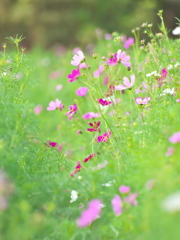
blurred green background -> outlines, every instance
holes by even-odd
[[[14,36],[17,34],[25,36],[27,38],[23,41],[24,46],[28,49],[35,45],[40,45],[46,48],[50,48],[57,45],[69,46],[73,47],[79,45],[83,46],[95,41],[97,37],[96,29],[101,29],[105,32],[111,33],[115,31],[126,34],[129,36],[132,35],[131,30],[139,26],[144,22],[154,23],[155,29],[153,30],[157,30],[157,24],[159,21],[157,14],[158,10],[163,9],[166,27],[171,30],[176,27],[176,21],[175,17],[180,17],[180,0],[96,0],[0,0],[0,41],[1,43],[5,42],[4,38],[8,36]]]

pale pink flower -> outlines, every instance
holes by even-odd
[[[129,63],[130,57],[129,55],[126,55],[126,53],[121,51],[122,50],[118,50],[116,57],[118,62],[121,62],[124,66],[128,67],[132,66],[131,65],[130,61]]]
[[[176,99],[176,102],[180,102],[180,99]]]
[[[36,115],[40,114],[43,109],[42,105],[38,105],[34,108],[34,112]]]
[[[72,72],[70,75],[69,73],[67,77],[69,78],[69,82],[72,82],[76,80],[80,75],[80,69],[79,68],[77,69],[72,70]]]
[[[76,104],[71,105],[69,107],[69,111],[64,115],[69,115],[69,118],[67,119],[72,120],[72,118],[77,111],[77,109],[78,109]]]
[[[61,77],[63,73],[61,72],[63,71],[53,71],[55,72],[51,72],[49,75],[49,77],[51,80]]]
[[[123,200],[128,203],[130,205],[132,205],[137,206],[138,204],[138,203],[136,199],[138,195],[138,193],[137,192],[133,193],[129,194],[130,195]]]
[[[174,152],[174,148],[173,147],[169,147],[165,155],[166,157],[171,156]]]
[[[100,116],[100,113],[88,112],[90,113],[85,113],[83,116],[84,119],[87,120],[91,119],[92,118],[96,118]]]
[[[107,40],[111,40],[112,38],[112,34],[108,33],[107,32],[104,36],[105,39]]]
[[[79,88],[75,91],[76,95],[81,97],[86,95],[88,92],[88,88],[86,87],[81,87]]]
[[[124,83],[123,81],[124,85],[120,84],[121,85],[115,86],[116,91],[117,90],[123,90],[128,88],[132,88],[133,84],[134,86],[135,80],[135,75],[130,75],[130,77],[131,81],[128,81],[130,80],[126,77],[122,78],[124,79]]]
[[[172,143],[176,143],[180,142],[180,132],[177,132],[173,134],[169,139],[170,142]]]
[[[102,65],[100,65],[98,70],[93,73],[94,77],[96,78],[100,76],[104,69],[104,66]]]
[[[146,188],[150,190],[153,188],[156,183],[156,180],[152,179],[150,181],[149,179],[146,183]]]
[[[123,203],[119,195],[115,195],[113,199],[111,201],[111,205],[112,203],[113,210],[116,216],[118,216],[122,213],[123,207]]]
[[[83,228],[89,225],[100,216],[102,203],[99,199],[94,199],[90,201],[88,205],[88,208],[83,211],[79,219],[77,219],[77,223],[78,227]]]
[[[89,67],[88,66],[87,64],[83,62],[84,63],[79,64],[79,68],[81,69],[85,69]]]
[[[123,47],[126,49],[128,49],[133,43],[134,45],[134,38],[130,37],[131,38],[128,38],[125,42]]]
[[[64,85],[60,84],[56,86],[56,90],[59,91],[64,87],[62,86]]]
[[[72,61],[71,62],[72,65],[74,66],[78,66],[85,58],[83,53],[80,49],[77,53],[78,54],[75,54]]]
[[[145,105],[146,104],[150,101],[150,97],[145,97],[144,99],[141,97],[137,97],[136,99],[135,97],[135,102],[140,105]]]
[[[50,102],[48,107],[47,108],[48,111],[50,111],[58,109],[61,111],[63,111],[61,110],[65,107],[64,106],[60,100],[58,99],[54,100],[56,101],[52,101]]]
[[[124,193],[128,193],[130,191],[130,187],[128,186],[123,186],[125,185],[119,187],[119,191],[124,194]]]

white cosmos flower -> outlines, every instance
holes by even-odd
[[[163,200],[162,205],[163,209],[168,212],[175,212],[180,211],[180,192],[175,192],[177,193],[174,193],[168,196]]]
[[[161,95],[160,93],[160,96],[168,94],[171,94],[172,95],[176,93],[174,90],[174,88],[170,89],[169,88],[165,89],[164,92],[163,90]]]
[[[172,34],[175,35],[180,35],[180,26],[176,27],[173,31],[172,29]]]
[[[71,198],[70,203],[71,203],[77,200],[78,196],[78,192],[74,190],[72,190],[71,193]]]

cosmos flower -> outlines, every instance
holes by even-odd
[[[169,139],[170,142],[172,143],[176,143],[180,142],[180,132],[177,132],[173,134]]]
[[[103,106],[106,106],[112,103],[113,102],[105,100],[101,98],[96,100]]]
[[[124,199],[124,201],[128,203],[130,205],[132,205],[137,206],[138,204],[137,200],[136,199],[138,195],[138,193],[136,192],[134,193],[130,193],[129,196]]]
[[[119,187],[119,191],[124,194],[129,192],[130,191],[130,187],[128,186],[123,186],[125,185]]]
[[[69,82],[72,82],[76,80],[80,75],[80,69],[79,68],[77,69],[72,70],[72,73],[70,74],[68,74]]]
[[[100,116],[100,113],[88,112],[90,113],[85,113],[83,116],[84,119],[87,120],[94,118],[96,118]]]
[[[78,161],[76,167],[75,165],[75,170],[72,172],[70,176],[72,177],[78,172],[81,170],[82,166],[80,162],[81,161]]]
[[[112,203],[113,210],[116,216],[118,216],[122,213],[123,207],[123,203],[119,195],[115,195],[113,199],[111,201],[111,205]]]
[[[123,81],[124,85],[120,84],[121,85],[115,86],[116,91],[117,90],[124,90],[130,88],[131,89],[135,82],[135,75],[130,75],[130,77],[131,81],[128,81],[130,80],[126,77],[122,78],[124,79],[124,83]]]
[[[80,50],[76,53],[78,54],[75,54],[72,61],[71,60],[71,64],[74,66],[78,66],[81,62],[82,64],[82,62],[85,58],[85,57],[82,51]]]
[[[99,127],[101,123],[100,120],[99,122],[89,123],[89,125],[93,128],[89,128],[86,130],[90,132],[99,131],[100,133],[100,128]]]
[[[136,99],[135,97],[135,102],[140,105],[145,105],[146,104],[150,101],[150,97],[145,97],[144,99],[141,97],[137,97]]]
[[[78,227],[82,228],[87,226],[89,225],[100,216],[102,203],[99,199],[94,199],[90,201],[88,205],[88,208],[83,211],[80,217],[80,218],[77,219],[77,223]]]
[[[122,52],[122,50],[118,50],[116,57],[117,57],[117,61],[122,63],[124,66],[128,67],[132,66],[131,65],[130,61],[129,63],[130,57],[128,54],[127,56],[125,52]]]
[[[43,109],[42,105],[38,105],[34,108],[34,112],[36,115],[40,114]]]
[[[69,120],[72,120],[72,118],[77,111],[77,109],[78,109],[76,104],[71,105],[69,107],[69,111],[64,115],[69,115]]]
[[[85,96],[88,92],[88,88],[86,87],[81,87],[79,88],[75,91],[76,95],[80,97]]]
[[[107,142],[112,134],[113,133],[109,131],[105,133],[101,136],[98,136],[97,138],[97,142]]]
[[[104,69],[104,66],[102,65],[100,65],[98,70],[93,73],[93,74],[95,78],[99,77],[102,73]]]
[[[126,50],[127,49],[133,44],[134,44],[134,38],[130,37],[131,38],[128,38],[125,42],[123,46]]]
[[[52,101],[50,102],[48,107],[47,108],[48,111],[50,111],[58,109],[61,111],[63,111],[61,110],[65,107],[64,106],[60,100],[58,99],[54,100],[56,101]]]
[[[91,154],[86,158],[85,157],[84,162],[87,162],[95,156],[97,155],[93,153]]]

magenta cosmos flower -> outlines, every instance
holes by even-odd
[[[100,113],[88,112],[90,113],[85,113],[83,116],[84,119],[87,120],[94,118],[96,118],[100,116]]]
[[[85,59],[84,55],[82,51],[78,51],[77,54],[75,54],[72,61],[71,62],[72,65],[77,66]]]
[[[172,143],[176,143],[180,142],[180,132],[177,132],[173,134],[169,139],[170,142]]]
[[[93,128],[89,128],[86,130],[90,132],[99,131],[100,133],[100,128],[99,127],[101,123],[100,120],[99,122],[89,123],[89,125]]]
[[[97,142],[107,142],[110,137],[112,134],[109,130],[108,132],[103,134],[102,136],[98,136],[97,138]]]
[[[126,49],[128,49],[133,43],[134,45],[134,38],[130,37],[131,38],[128,38],[125,42],[123,47]]]
[[[84,162],[87,162],[95,156],[97,155],[93,153],[91,154],[86,158],[85,157]]]
[[[113,67],[114,66],[118,63],[117,54],[113,54],[115,55],[107,60],[107,64]]]
[[[69,107],[69,111],[64,115],[69,115],[69,120],[72,120],[72,118],[77,111],[77,109],[78,109],[76,104],[71,105]]]
[[[137,97],[136,99],[135,97],[135,102],[140,105],[145,105],[146,104],[150,101],[150,97],[145,97],[144,99],[141,97]]]
[[[118,216],[122,213],[123,207],[123,203],[119,195],[115,195],[113,199],[111,201],[111,205],[112,203],[113,210],[116,216]]]
[[[81,87],[79,88],[75,91],[76,95],[82,97],[80,96],[85,96],[88,92],[88,88],[86,87]]]
[[[129,63],[130,57],[128,54],[127,56],[125,52],[122,52],[122,50],[118,50],[116,57],[118,62],[121,62],[124,66],[128,67],[132,66],[131,65],[130,61]]]
[[[65,107],[64,106],[60,100],[58,99],[54,100],[56,101],[52,101],[50,102],[48,107],[47,108],[48,111],[50,111],[58,109],[61,111],[63,111],[61,110]]]
[[[79,68],[77,69],[72,70],[72,73],[70,74],[68,74],[69,82],[72,82],[76,80],[80,75],[80,69]]]
[[[100,216],[101,210],[101,206],[102,204],[100,200],[98,199],[94,199],[90,201],[88,205],[88,208],[83,211],[79,219],[77,219],[77,223],[78,227],[83,228],[89,225]]]
[[[106,106],[112,103],[111,101],[107,101],[101,98],[96,100],[103,106]]]
[[[130,88],[131,89],[135,82],[135,75],[130,75],[130,77],[131,81],[128,81],[130,80],[126,77],[122,78],[124,79],[124,83],[123,81],[124,85],[120,84],[121,85],[115,86],[116,91],[117,90],[124,90]]]
[[[78,172],[81,170],[82,166],[80,162],[81,161],[78,161],[76,167],[75,165],[75,169],[70,176],[72,177]]]

